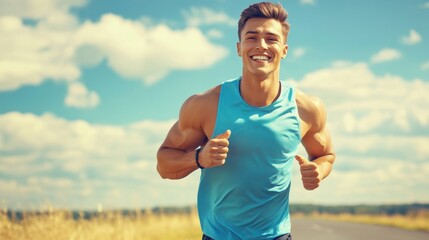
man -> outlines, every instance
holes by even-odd
[[[202,168],[198,196],[198,210],[204,239],[224,240],[229,239],[290,239],[289,194],[291,178],[291,165],[295,158],[299,164],[304,187],[308,190],[316,189],[322,180],[329,175],[335,156],[329,132],[326,126],[326,114],[323,106],[319,100],[296,90],[285,82],[279,80],[280,62],[286,56],[288,48],[286,42],[290,24],[286,22],[287,14],[280,4],[262,2],[250,6],[242,12],[238,27],[239,41],[237,45],[237,53],[242,59],[243,66],[241,78],[228,81],[201,94],[197,94],[187,99],[181,108],[178,121],[173,125],[157,154],[158,162],[157,169],[161,177],[171,179],[183,178],[199,168]],[[307,151],[309,160],[296,154],[300,142]]]

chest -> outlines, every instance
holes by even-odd
[[[273,156],[281,156],[285,153],[294,151],[300,142],[300,125],[299,120],[293,112],[282,111],[282,112],[266,114],[249,114],[238,117],[234,115],[225,115],[217,120],[217,128],[221,129],[228,126],[232,133],[230,138],[231,150],[239,154],[244,154],[250,150],[253,152],[272,152]]]

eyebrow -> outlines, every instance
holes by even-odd
[[[252,34],[258,34],[261,32],[253,31],[248,31],[243,35]],[[281,37],[277,34],[270,32],[269,32],[265,33],[265,34],[274,36],[278,38],[279,38]]]

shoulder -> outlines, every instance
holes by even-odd
[[[326,122],[326,111],[323,103],[319,97],[313,96],[307,94],[296,88],[296,101],[300,118],[304,122],[308,125],[310,129],[317,132],[325,126]]]
[[[217,104],[218,98],[219,100],[220,90],[221,86],[219,85],[215,87],[206,91],[206,92],[195,94],[191,96],[184,102],[182,106],[182,110],[187,110],[192,111],[192,109],[199,110],[201,110],[211,106],[213,104]]]
[[[180,111],[179,118],[179,122],[186,125],[189,124],[193,125],[193,128],[197,127],[201,128],[206,120],[207,117],[211,116],[216,113],[218,101],[220,93],[221,86],[219,85],[202,93],[195,94],[189,97],[183,104]]]

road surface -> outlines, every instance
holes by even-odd
[[[303,219],[292,219],[292,232],[293,240],[368,240],[429,240],[429,233],[420,231],[410,231],[396,228],[376,225],[341,222],[325,220]]]

